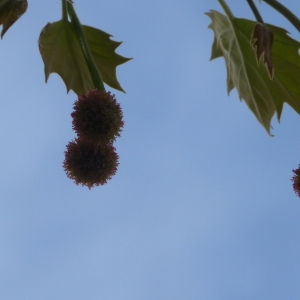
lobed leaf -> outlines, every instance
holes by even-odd
[[[271,120],[276,112],[279,121],[281,115],[284,102],[288,103],[294,110],[300,114],[300,57],[298,51],[300,47],[300,43],[288,36],[286,30],[272,25],[267,25],[274,35],[272,50],[272,56],[275,73],[272,81],[266,69],[262,66],[257,64],[250,39],[255,22],[246,19],[230,18],[216,11],[211,11],[206,14],[211,18],[212,22],[209,26],[214,32],[214,39],[212,49],[211,60],[220,57],[224,57],[227,71],[227,84],[228,94],[234,87],[237,89],[240,99],[243,99],[259,121],[270,135],[271,124]]]
[[[77,94],[83,94],[95,88],[94,87],[89,71],[80,46],[77,39],[71,23],[62,20],[57,22],[47,24],[43,29],[39,38],[39,48],[45,67],[45,77],[46,83],[51,73],[56,73],[60,75],[67,87],[67,91],[72,90]],[[96,63],[103,81],[111,87],[121,91],[124,91],[118,81],[116,75],[116,67],[130,59],[119,55],[114,51],[121,43],[110,40],[110,35],[98,29],[87,26],[83,26],[83,28],[86,38],[94,59]]]

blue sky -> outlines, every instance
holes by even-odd
[[[73,92],[66,94],[66,88],[57,74],[51,74],[47,85],[44,81],[43,66],[37,45],[39,33],[46,23],[59,20],[61,16],[61,2],[31,0],[27,12],[6,34],[0,42],[1,89],[0,130],[0,198],[0,299],[69,299],[150,300],[154,299],[197,300],[299,299],[300,201],[294,194],[290,180],[293,171],[300,163],[299,116],[285,105],[280,125],[275,118],[272,123],[274,137],[270,137],[233,90],[228,98],[226,90],[226,72],[223,58],[209,62],[213,33],[207,27],[211,21],[204,13],[211,9],[222,10],[217,1],[175,0],[155,1],[75,1],[75,8],[82,23],[99,28],[113,35],[113,40],[125,42],[116,50],[120,54],[134,59],[118,68],[118,78],[126,94],[112,90],[123,107],[125,128],[116,145],[120,160],[119,172],[107,185],[90,189],[76,185],[67,178],[62,168],[65,146],[76,136],[72,130],[70,113],[76,96]],[[259,7],[266,22],[283,26],[299,41],[299,34],[287,22],[264,2]],[[253,19],[245,0],[235,7],[237,1],[227,0],[235,15]],[[296,1],[286,0],[285,5],[300,15],[299,6]]]

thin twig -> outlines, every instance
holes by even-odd
[[[300,19],[295,15],[288,9],[282,4],[277,1],[273,0],[262,0],[268,4],[280,13],[292,23],[296,29],[300,32]]]
[[[264,24],[264,22],[256,6],[253,1],[254,0],[247,0],[248,3],[257,21],[258,22],[262,24]]]
[[[225,0],[218,0],[219,4],[221,5],[225,12],[228,18],[231,19],[231,20],[235,18],[233,14],[230,9]]]

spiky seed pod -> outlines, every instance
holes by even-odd
[[[123,126],[124,126],[122,109],[115,99],[115,97],[108,92],[96,90],[93,90],[84,95],[80,95],[77,101],[75,101],[73,108],[74,110],[71,115],[73,119],[72,123],[74,131],[77,133],[78,137],[86,138],[92,140],[107,143],[114,140],[119,137]]]
[[[102,143],[95,143],[86,139],[79,138],[72,141],[68,144],[65,153],[65,159],[63,165],[63,167],[68,177],[73,180],[76,184],[86,186],[90,189],[94,186],[104,185],[112,176],[116,174],[118,165],[118,155],[115,149],[111,143],[104,144]]]
[[[295,175],[291,178],[291,180],[293,183],[293,187],[295,192],[298,197],[300,197],[300,164],[298,168],[299,169],[293,170],[293,171]]]

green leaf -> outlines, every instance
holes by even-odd
[[[117,79],[116,74],[116,67],[132,59],[130,58],[126,58],[117,54],[115,50],[123,43],[110,40],[111,35],[104,32],[98,29],[88,26],[83,25],[83,27],[86,38],[97,66],[99,69],[103,82],[104,82],[111,87],[124,92]]]
[[[0,0],[0,25],[4,25],[3,26],[1,33],[1,38],[2,38],[8,29],[26,12],[28,5],[28,4],[27,0]]]
[[[39,49],[45,65],[45,77],[47,83],[50,73],[56,73],[60,75],[67,87],[67,91],[72,90],[77,94],[83,94],[95,88],[94,87],[89,71],[80,46],[77,39],[71,23],[63,20],[56,22],[47,24],[43,29],[39,38]],[[115,49],[122,43],[110,40],[111,35],[97,29],[87,26],[83,26],[87,41],[91,50],[94,59],[96,63],[103,81],[111,87],[124,92],[117,79],[116,72],[117,66],[130,60],[115,53]]]
[[[272,117],[276,112],[279,121],[282,111],[284,102],[288,103],[294,110],[300,114],[300,57],[298,51],[300,47],[300,43],[289,37],[286,30],[272,25],[267,25],[274,35],[272,50],[272,58],[275,71],[272,81],[268,75],[268,72],[264,66],[258,66],[256,60],[250,40],[253,29],[256,23],[249,20],[234,18],[230,18],[216,11],[211,11],[206,14],[211,18],[212,22],[209,27],[213,30],[215,35],[212,50],[211,60],[223,56],[225,60],[227,72],[227,82],[228,94],[234,87],[237,89],[240,99],[243,99],[259,121],[270,135],[271,121]]]

